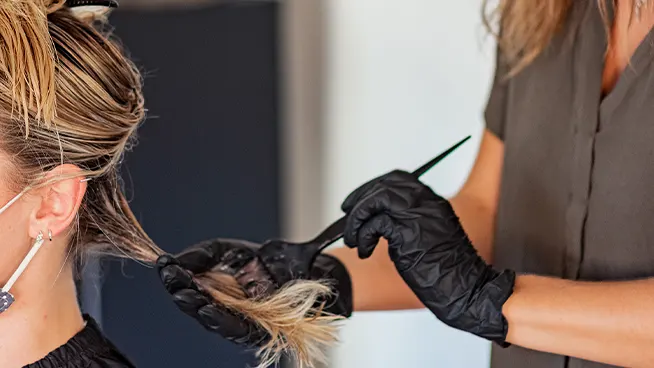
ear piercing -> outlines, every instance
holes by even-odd
[[[52,230],[48,229],[48,236],[50,243],[53,239],[53,236],[51,231]]]

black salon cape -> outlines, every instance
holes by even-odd
[[[136,368],[131,362],[119,352],[117,348],[103,335],[95,321],[89,316],[85,314],[86,327],[69,340],[66,344],[53,351],[44,358],[34,363],[28,365],[23,368]]]

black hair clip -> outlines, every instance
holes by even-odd
[[[117,8],[119,3],[115,0],[66,0],[66,6],[70,8],[74,7],[87,6],[101,6],[111,8]]]

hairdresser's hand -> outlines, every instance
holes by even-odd
[[[438,195],[407,172],[394,171],[365,184],[349,195],[341,207],[348,216],[343,240],[348,246],[357,248],[360,259],[371,255],[380,237],[387,238],[389,245],[389,254],[400,274],[421,301],[443,322],[450,326],[504,345],[508,326],[502,312],[502,306],[512,293],[516,273],[509,271],[497,271],[487,264],[477,253],[463,229],[450,203]]]
[[[162,282],[180,310],[194,318],[204,327],[221,335],[225,338],[238,344],[250,346],[258,346],[267,340],[267,333],[257,325],[248,321],[241,316],[216,304],[211,296],[203,290],[193,279],[193,275],[200,275],[212,270],[223,273],[228,277],[232,277],[245,265],[256,257],[255,253],[257,245],[243,241],[223,239],[215,239],[200,243],[189,248],[177,256],[163,255],[158,259],[157,264]]]
[[[257,250],[257,266],[251,268],[263,268],[270,277],[275,290],[299,279],[310,280],[325,280],[329,281],[332,293],[328,295],[326,299],[318,299],[316,307],[329,314],[341,316],[346,318],[350,317],[353,311],[352,285],[350,276],[344,264],[334,256],[320,253],[313,259],[313,263],[308,263],[316,248],[304,243],[292,243],[281,240],[268,240]],[[251,282],[252,286],[247,288],[250,295],[263,295],[270,294],[270,291],[260,291],[266,287],[256,286],[260,281],[258,277],[255,282]]]
[[[190,247],[177,256],[165,255],[158,260],[159,272],[164,285],[179,308],[195,319],[206,328],[240,344],[255,346],[265,342],[269,336],[255,324],[218,306],[193,280],[192,275],[201,275],[209,271],[218,271],[233,279],[241,286],[244,293],[253,298],[271,294],[296,278],[290,277],[298,263],[291,255],[287,257],[278,257],[271,253],[280,245],[280,241],[268,242],[262,246],[241,240],[221,239],[212,239]],[[336,295],[325,301],[325,309],[327,313],[349,317],[352,312],[352,297],[351,284],[348,272],[340,261],[328,255],[319,255],[304,278],[315,280],[322,279],[332,280]]]

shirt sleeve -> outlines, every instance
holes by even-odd
[[[487,129],[503,141],[505,137],[506,123],[506,111],[508,99],[508,86],[509,82],[507,77],[508,69],[506,65],[501,60],[500,51],[498,47],[496,51],[495,72],[490,92],[484,112],[485,125]]]

